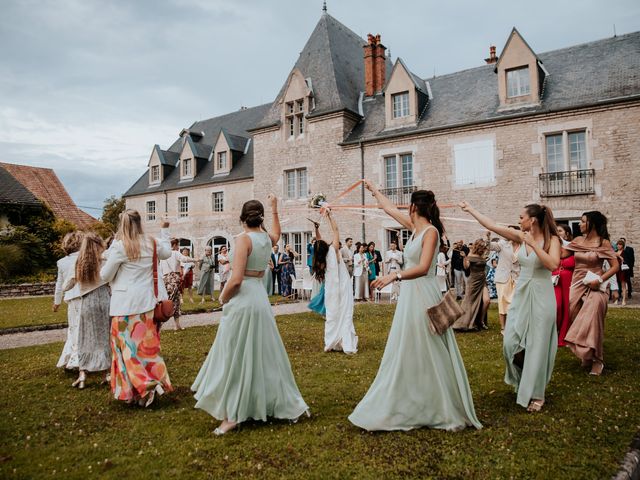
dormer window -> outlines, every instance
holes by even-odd
[[[227,168],[227,153],[226,151],[222,151],[217,153],[217,162],[216,166],[217,170],[226,170]]]
[[[393,112],[393,118],[399,118],[409,116],[409,92],[405,91],[397,94],[392,94]]]
[[[299,99],[294,101],[286,103],[285,108],[286,126],[288,135],[290,138],[299,135],[303,135],[305,130],[304,119],[304,99]]]
[[[524,67],[518,68],[506,71],[507,89],[507,96],[510,98],[528,95],[530,94],[530,78],[528,65]]]
[[[183,177],[192,177],[193,173],[192,172],[192,159],[184,159],[182,163],[183,165]]]
[[[155,165],[151,167],[151,174],[150,172],[151,178],[151,183],[159,183],[160,181],[160,167],[159,165]]]

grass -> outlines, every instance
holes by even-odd
[[[63,302],[60,306],[58,312],[53,312],[51,308],[53,301],[53,296],[43,296],[41,297],[30,297],[22,298],[0,299],[0,330],[10,328],[57,324],[67,324],[67,305]],[[209,312],[220,307],[218,300],[219,292],[215,290],[214,294],[215,300],[211,301],[208,295],[206,303],[200,304],[201,297],[194,293],[192,302],[186,297],[182,309],[183,314],[202,313]],[[292,302],[278,295],[270,296],[271,304],[284,303]]]
[[[0,352],[0,376],[3,380],[3,393],[0,399],[0,478],[85,478],[89,473],[98,478],[221,478],[225,477],[274,478],[608,478],[614,473],[640,423],[637,392],[640,384],[636,366],[640,363],[638,316],[635,310],[611,310],[608,316],[605,346],[606,374],[601,377],[589,376],[567,349],[559,350],[553,377],[547,391],[547,403],[542,414],[529,414],[515,403],[515,393],[502,381],[504,370],[496,311],[491,309],[490,331],[457,335],[472,389],[477,413],[485,428],[454,433],[423,429],[406,432],[366,433],[351,425],[346,419],[375,377],[391,322],[393,306],[360,305],[356,310],[356,327],[360,340],[360,352],[354,356],[322,353],[323,321],[313,313],[278,317],[278,323],[301,392],[314,414],[295,425],[280,421],[248,423],[239,431],[217,439],[211,434],[216,422],[204,412],[193,409],[194,401],[189,388],[215,336],[216,327],[198,327],[179,332],[163,331],[163,353],[176,391],[164,397],[148,411],[114,402],[107,387],[98,385],[95,377],[83,392],[69,387],[74,375],[54,368],[61,343]]]

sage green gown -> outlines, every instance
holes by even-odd
[[[425,426],[438,429],[457,430],[472,426],[478,429],[482,427],[475,413],[472,396],[463,362],[452,329],[448,329],[443,335],[430,334],[426,309],[440,302],[442,295],[435,275],[437,260],[437,244],[427,276],[409,280],[403,280],[400,285],[400,294],[384,353],[376,378],[366,394],[349,417],[353,424],[367,430],[408,430]],[[407,242],[405,249],[405,268],[409,269],[419,264],[422,248],[422,238],[429,227]]]
[[[532,399],[544,400],[546,386],[552,375],[557,348],[556,305],[555,295],[550,271],[544,267],[534,251],[528,254],[523,243],[516,254],[521,268],[510,307],[508,311],[503,343],[503,352],[506,364],[505,382],[514,387],[517,394],[517,404],[527,408]],[[524,355],[523,362],[519,362],[517,356],[521,351]]]
[[[308,410],[294,379],[289,360],[279,333],[262,277],[245,277],[238,292],[223,308],[223,313],[214,343],[191,388],[197,401],[195,407],[202,409],[219,420],[227,419],[239,423],[251,418],[266,421],[267,417],[283,419],[295,419]],[[265,271],[271,250],[271,239],[267,233],[248,232],[252,242],[252,251],[247,261],[246,270]]]

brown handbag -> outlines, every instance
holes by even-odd
[[[456,300],[456,296],[455,289],[450,289],[445,294],[439,303],[427,309],[429,331],[435,335],[443,335],[450,326],[459,318],[463,315],[464,311],[463,310]]]
[[[158,259],[155,239],[153,245],[153,275],[154,295],[157,301],[156,305],[154,309],[154,314],[153,318],[156,323],[160,324],[166,322],[173,316],[174,310],[173,302],[169,300],[157,300],[158,296]]]

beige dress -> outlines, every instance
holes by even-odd
[[[565,337],[565,341],[576,356],[586,363],[594,360],[603,361],[604,321],[608,305],[608,291],[594,290],[581,282],[589,270],[600,276],[604,274],[602,266],[604,260],[615,261],[615,254],[612,248],[608,245],[595,248],[582,246],[582,238],[578,238],[569,244],[566,249],[574,252],[575,260],[575,268],[571,285],[569,302],[571,325]]]

